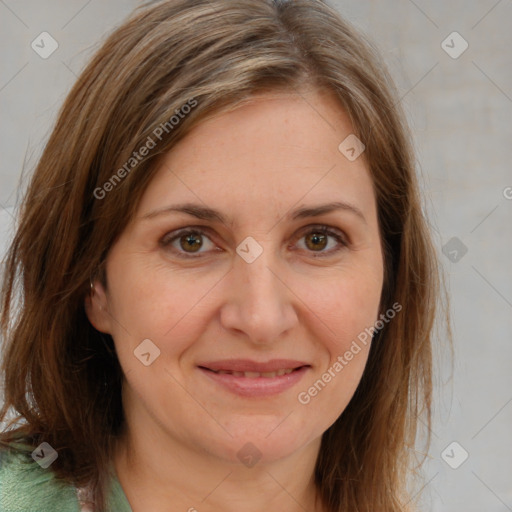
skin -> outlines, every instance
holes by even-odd
[[[361,378],[371,344],[365,346],[306,406],[298,401],[298,393],[305,391],[346,352],[357,335],[376,321],[383,280],[383,260],[373,186],[364,155],[351,162],[337,148],[354,129],[338,102],[328,92],[310,91],[302,95],[278,92],[256,96],[250,103],[202,122],[168,153],[143,196],[137,212],[107,256],[107,289],[97,280],[92,298],[86,299],[86,311],[93,326],[112,335],[125,377],[123,403],[127,419],[125,433],[119,442],[114,463],[120,481],[134,511],[192,510],[201,511],[326,510],[316,501],[313,473],[322,435],[346,408]],[[200,362],[237,357],[261,361],[277,358],[298,359],[311,365],[299,383],[282,393],[271,397],[239,397],[213,382],[196,368]],[[150,213],[186,201],[219,210],[228,220],[223,223],[170,212],[143,218]],[[339,201],[358,207],[364,219],[347,208],[295,221],[287,217],[292,210]],[[168,242],[179,229],[191,226],[205,230],[198,258],[185,237],[177,237],[166,246],[159,243],[165,236]],[[152,340],[161,354],[147,367],[133,353],[144,338]],[[237,254],[236,247],[250,235],[264,250],[251,264]],[[248,441],[256,447],[262,458],[251,468],[242,464],[236,454]],[[308,235],[320,225],[328,226],[345,238],[342,244],[331,235],[324,241],[311,241]]]

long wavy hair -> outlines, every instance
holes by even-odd
[[[3,444],[23,439],[34,447],[46,440],[60,455],[50,468],[59,480],[92,488],[96,510],[104,511],[114,444],[124,424],[121,394],[123,375],[111,337],[95,330],[86,317],[84,303],[91,277],[99,276],[105,284],[104,263],[108,252],[133,215],[141,197],[157,168],[156,161],[196,126],[213,114],[236,108],[257,93],[276,90],[300,93],[306,87],[333,92],[366,147],[364,154],[373,181],[385,259],[385,277],[381,301],[381,312],[398,302],[404,309],[378,333],[357,391],[343,413],[323,435],[315,472],[319,495],[329,511],[394,512],[405,509],[409,499],[405,482],[418,462],[414,456],[420,416],[426,428],[426,448],[429,443],[432,384],[432,334],[440,287],[438,265],[423,211],[409,132],[396,90],[374,47],[322,0],[167,0],[143,5],[105,40],[69,93],[22,200],[15,234],[6,257],[1,296],[4,401],[0,422],[15,414],[0,436]],[[157,133],[161,136],[153,149],[127,170],[126,162]],[[193,99],[195,106],[174,125],[168,121]]]

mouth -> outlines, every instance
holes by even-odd
[[[211,370],[208,368],[204,368],[202,369],[213,371],[214,373],[232,375],[236,377],[255,378],[273,378],[277,376],[281,376],[290,374],[294,371],[301,369],[299,368],[294,368],[280,369],[276,371],[268,372],[260,372],[250,371],[242,372],[238,371],[222,370]]]
[[[247,360],[234,360],[218,361],[201,364],[197,368],[210,380],[215,382],[226,390],[237,395],[247,397],[262,397],[279,394],[296,385],[303,376],[311,367],[308,363],[290,360],[276,360],[264,363]]]

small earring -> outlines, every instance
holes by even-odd
[[[92,281],[92,279],[91,277],[90,282],[91,296],[94,295],[95,290],[94,285]],[[101,304],[99,306],[100,310],[103,310],[103,308]]]

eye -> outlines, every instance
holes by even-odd
[[[170,233],[163,238],[160,243],[163,247],[172,249],[171,250],[175,253],[181,256],[186,253],[185,258],[190,257],[199,257],[196,256],[208,251],[208,245],[211,245],[210,250],[214,247],[213,243],[203,230],[199,229],[192,229],[188,228],[177,232]],[[206,246],[207,251],[202,251],[200,250]],[[205,244],[206,239],[209,243]]]
[[[305,250],[309,252],[318,253],[313,255],[315,257],[319,257],[331,255],[348,246],[348,244],[344,236],[341,231],[332,229],[327,226],[320,225],[311,227],[301,236],[299,240],[304,240],[304,244]],[[329,245],[329,239],[334,240],[335,241]],[[328,250],[324,250],[330,245],[332,247]]]
[[[190,227],[167,234],[160,241],[161,246],[184,258],[192,258],[199,257],[203,254],[213,250],[220,250],[207,235],[204,229]],[[319,257],[328,256],[333,254],[348,246],[346,239],[342,232],[331,228],[327,226],[320,225],[311,227],[299,237],[299,241],[304,240],[303,247],[298,247],[302,250],[313,253],[313,257]],[[325,250],[329,245],[334,246],[329,249]]]

